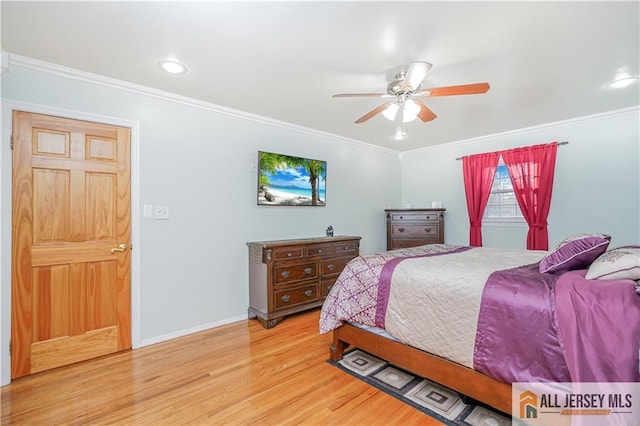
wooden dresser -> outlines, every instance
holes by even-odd
[[[248,309],[248,315],[251,320],[257,318],[265,328],[272,328],[287,315],[321,306],[333,284],[349,260],[359,255],[360,236],[337,236],[304,239],[248,242],[249,252],[249,293],[250,305]]]
[[[387,250],[412,247],[421,245],[439,243],[444,244],[444,213],[445,209],[440,208],[438,209],[386,209],[387,241]]]

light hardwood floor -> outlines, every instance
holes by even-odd
[[[194,424],[299,425],[433,425],[439,422],[337,369],[327,363],[331,336],[318,334],[319,309],[286,318],[270,331],[262,328],[257,321],[243,321],[154,345],[20,378],[1,388],[1,424],[47,425],[52,424],[121,424],[154,425]]]

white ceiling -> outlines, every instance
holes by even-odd
[[[625,89],[611,90],[604,85],[620,74],[640,74],[640,2],[454,2],[54,2],[1,2],[2,50],[8,52],[138,84],[348,138],[403,151],[608,111],[640,104],[639,83]],[[386,100],[374,98],[331,98],[332,93],[385,92],[388,81],[412,61],[426,61],[434,64],[421,87],[426,88],[488,81],[492,88],[485,94],[424,99],[438,118],[425,124],[419,120],[406,124],[407,138],[399,142],[394,140],[395,125],[380,114],[363,124],[353,122]],[[187,65],[189,72],[179,76],[166,75],[156,64],[169,56]]]

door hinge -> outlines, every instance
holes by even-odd
[[[12,340],[10,340],[9,345],[9,353],[11,357],[12,354]]]
[[[13,150],[14,146],[14,139],[12,134],[10,137],[10,149]]]

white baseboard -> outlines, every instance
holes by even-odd
[[[247,315],[245,314],[213,322],[186,329],[181,330],[148,339],[144,339],[140,341],[140,347],[147,346],[167,341],[192,334],[229,324],[241,321],[247,320]]]

